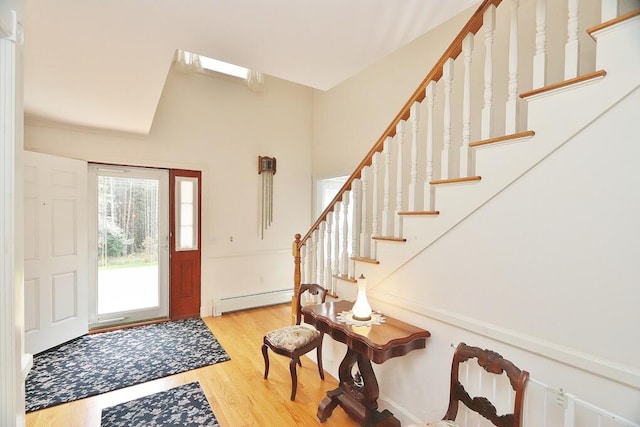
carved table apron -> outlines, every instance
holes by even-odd
[[[379,387],[370,361],[380,364],[393,357],[402,356],[412,350],[425,348],[430,332],[395,319],[385,316],[385,322],[379,325],[369,326],[355,326],[338,321],[337,316],[342,312],[351,310],[353,303],[345,300],[303,307],[304,321],[314,326],[320,331],[347,345],[347,352],[339,367],[339,387],[329,391],[318,407],[317,417],[322,423],[329,417],[337,405],[341,406],[350,417],[358,421],[363,426],[400,426],[400,423],[389,410],[378,411]],[[357,364],[362,380],[353,377],[352,367]]]

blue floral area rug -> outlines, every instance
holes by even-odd
[[[127,427],[140,426],[151,427],[170,426],[193,427],[219,427],[217,420],[198,382],[194,382],[172,389],[103,409],[101,420],[101,427]]]
[[[201,318],[186,319],[83,336],[52,349],[34,356],[33,367],[26,379],[26,411],[30,412],[67,402],[107,392],[186,371],[226,361],[231,359]]]

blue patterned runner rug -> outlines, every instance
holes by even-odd
[[[192,318],[83,336],[57,347],[34,356],[34,364],[26,380],[26,411],[29,412],[126,387],[167,376],[229,360],[228,355],[201,318]]]
[[[150,427],[170,426],[193,427],[219,427],[217,420],[198,382],[194,382],[104,409],[102,409],[101,427],[126,427],[139,426]]]

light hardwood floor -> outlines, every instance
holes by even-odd
[[[261,352],[262,337],[266,331],[290,324],[290,304],[281,305],[226,314],[219,317],[208,317],[203,319],[231,357],[229,361],[152,381],[134,386],[27,414],[27,427],[57,426],[62,427],[100,427],[101,409],[194,381],[199,381],[219,422],[222,427],[264,426],[291,427],[320,425],[331,427],[346,427],[359,425],[351,420],[341,408],[336,408],[326,423],[320,424],[316,417],[317,406],[328,390],[337,387],[337,380],[327,373],[323,382],[319,377],[316,364],[305,356],[302,361],[303,367],[298,369],[298,387],[296,401],[290,401],[291,383],[287,358],[270,353],[271,366],[268,380],[263,380],[264,364]]]

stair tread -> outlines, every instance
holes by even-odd
[[[519,95],[520,98],[524,99],[547,92],[551,92],[558,89],[600,78],[603,78],[607,74],[605,70],[598,70],[590,73],[560,82],[539,88],[524,92]]]
[[[482,146],[490,144],[495,144],[503,142],[512,142],[521,139],[530,138],[534,136],[536,132],[529,130],[531,131],[525,131],[508,135],[501,136],[487,139],[473,142],[469,144],[469,147],[475,147]]]
[[[351,260],[359,262],[364,262],[374,264],[378,264],[381,263],[377,260],[372,258],[362,257],[351,257]]]
[[[613,26],[617,24],[633,18],[640,15],[640,9],[637,9],[613,19],[606,22],[601,23],[592,27],[587,30],[588,35],[595,40],[594,33],[606,28]]]
[[[453,178],[447,179],[433,180],[429,183],[432,185],[447,184],[454,183],[475,182],[480,181],[482,177],[478,176],[472,176],[468,177]]]
[[[406,239],[404,238],[400,238],[392,236],[372,236],[372,239],[377,240],[389,241],[398,242],[406,242]]]
[[[440,212],[438,211],[405,211],[401,212],[398,212],[398,215],[409,216],[436,216],[440,214]]]

